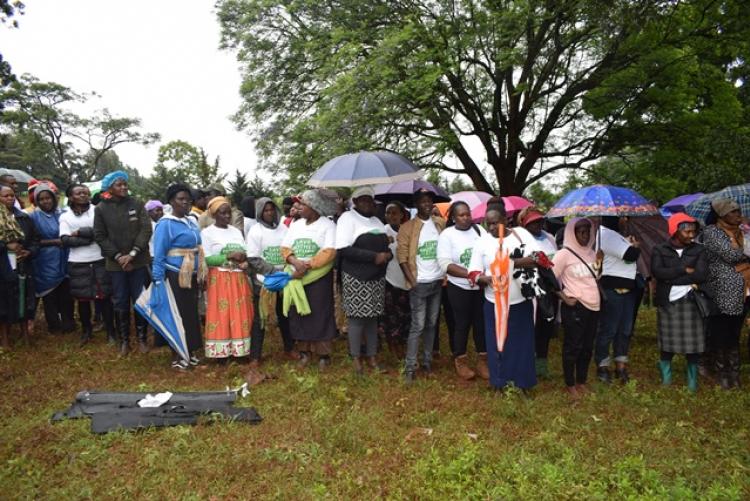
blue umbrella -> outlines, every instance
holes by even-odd
[[[643,216],[660,215],[657,207],[635,191],[627,188],[605,185],[595,185],[570,191],[563,196],[547,213],[547,217],[586,216]]]
[[[697,193],[687,194],[676,197],[665,203],[659,208],[661,215],[667,218],[675,213],[682,212],[684,213],[687,205],[704,195],[701,191]]]
[[[340,156],[328,161],[313,174],[307,184],[313,187],[353,187],[413,180],[422,177],[423,173],[411,162],[403,156],[388,151],[360,152]]]
[[[740,185],[730,186],[716,192],[706,194],[686,206],[686,211],[689,215],[705,222],[711,212],[711,202],[716,199],[727,198],[736,201],[740,206],[742,214],[746,216],[750,216],[750,183]]]
[[[444,190],[427,181],[421,180],[414,180],[412,181],[403,181],[395,183],[383,184],[374,186],[375,199],[386,203],[394,201],[399,201],[410,207],[413,206],[413,196],[416,191],[427,191],[433,193],[433,200],[435,203],[448,202],[452,201],[449,194]]]
[[[135,304],[134,309],[145,318],[153,327],[185,361],[189,361],[190,355],[187,345],[183,323],[180,315],[171,289],[163,282],[154,282],[142,292]]]

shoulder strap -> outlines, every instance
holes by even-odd
[[[598,281],[598,277],[596,275],[596,274],[589,264],[578,254],[573,250],[569,247],[565,246],[563,248],[567,250],[571,253],[583,263],[589,271],[594,279]]]

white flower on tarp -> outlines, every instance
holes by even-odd
[[[153,408],[161,406],[170,400],[173,395],[173,392],[164,392],[162,393],[158,393],[154,395],[148,394],[142,399],[137,402],[137,405],[142,408]]]
[[[238,393],[241,398],[243,398],[250,394],[250,392],[248,388],[248,383],[246,382],[240,386],[231,390],[228,385],[225,390],[228,392],[234,392]]]

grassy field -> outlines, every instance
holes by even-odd
[[[562,392],[559,338],[552,342],[552,379],[541,383],[528,399],[517,393],[492,394],[482,382],[458,383],[445,356],[431,379],[421,379],[410,389],[401,385],[396,361],[385,355],[390,373],[354,378],[342,341],[338,344],[332,369],[322,374],[315,368],[299,373],[278,358],[278,337],[271,334],[266,369],[278,378],[254,387],[239,405],[254,406],[265,419],[259,426],[216,422],[187,427],[92,435],[88,419],[49,424],[51,412],[65,408],[82,388],[121,391],[216,390],[242,383],[245,365],[209,365],[181,375],[168,368],[168,353],[161,351],[119,359],[98,333],[96,342],[80,350],[74,336],[39,336],[33,349],[20,345],[0,354],[1,397],[0,406],[0,498],[75,499],[251,499],[384,498],[403,499],[750,499],[750,393],[745,389],[726,392],[704,384],[695,396],[684,390],[684,360],[676,361],[674,387],[660,388],[657,379],[654,311],[645,309],[640,317],[632,352],[632,380],[627,386],[606,387],[593,383],[594,392],[574,406]]]

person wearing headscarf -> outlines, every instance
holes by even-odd
[[[192,218],[188,217],[192,202],[190,188],[180,183],[167,187],[166,200],[172,208],[172,212],[163,216],[157,224],[154,234],[154,251],[152,271],[153,281],[151,291],[150,304],[154,309],[170,306],[178,311],[182,323],[176,327],[184,333],[186,344],[187,358],[182,357],[173,349],[172,366],[175,370],[185,371],[200,363],[197,353],[203,346],[198,308],[198,283],[203,281],[205,270],[205,262],[200,231]],[[164,305],[169,302],[168,287],[175,304]],[[177,336],[175,332],[159,332],[164,336]]]
[[[219,196],[226,197],[226,189],[219,183],[214,183],[204,191],[205,195],[206,207],[212,198]],[[244,217],[241,211],[234,207],[232,207],[232,218],[230,224],[239,230],[244,233]],[[214,219],[207,211],[203,211],[198,218],[198,225],[201,230],[209,226],[214,223]]]
[[[115,323],[120,343],[120,356],[126,356],[130,350],[130,320],[131,300],[134,304],[149,281],[148,267],[151,261],[149,250],[149,243],[152,233],[151,222],[143,204],[128,194],[128,174],[123,171],[114,171],[103,178],[101,188],[103,193],[101,201],[95,208],[94,219],[94,238],[105,257],[105,269],[110,275],[112,283]],[[146,353],[149,349],[147,335],[147,323],[140,314],[135,313],[135,325],[140,351]]]
[[[532,235],[522,227],[510,228],[506,226],[507,220],[501,202],[484,215],[488,233],[478,239],[473,249],[468,274],[469,280],[484,287],[484,299],[485,339],[488,356],[488,366],[490,373],[490,386],[498,391],[511,384],[525,391],[535,386],[537,382],[534,361],[534,309],[532,299],[542,293],[537,284],[538,247]],[[496,312],[495,296],[490,268],[495,259],[500,246],[499,239],[501,227],[504,231],[503,249],[507,251],[510,258],[508,296],[509,310],[507,314],[507,336],[502,352],[498,351],[495,320]]]
[[[216,222],[201,231],[202,244],[209,269],[206,290],[205,354],[207,358],[218,359],[226,359],[230,357],[245,357],[250,354],[251,338],[251,328],[254,315],[253,296],[246,270],[248,266],[244,237],[238,229],[230,225],[231,209],[229,200],[224,197],[214,197],[207,206],[207,211]]]
[[[34,204],[37,208],[31,215],[39,240],[38,244],[39,249],[33,260],[35,287],[37,297],[42,299],[48,329],[49,333],[69,333],[75,329],[73,318],[73,305],[67,273],[68,249],[64,247],[59,236],[59,222],[61,211],[58,206],[58,199],[56,193],[51,186],[45,183],[39,183],[34,193]]]
[[[563,248],[554,254],[553,271],[562,288],[558,295],[562,302],[560,311],[563,329],[562,366],[566,389],[572,399],[579,399],[587,390],[588,367],[591,361],[595,337],[597,333],[601,303],[596,270],[596,253],[593,248],[595,230],[593,222],[586,218],[572,218],[564,228]]]
[[[409,299],[409,293],[405,277],[397,259],[390,260],[386,270],[385,307],[385,314],[381,317],[379,329],[383,334],[390,351],[399,358],[403,358],[406,342],[409,334],[411,319],[411,313]],[[400,226],[410,219],[410,212],[403,203],[395,201],[387,204],[385,211],[386,226],[385,231],[389,241],[389,249],[394,256],[397,251],[397,237]]]
[[[385,274],[388,263],[394,258],[388,246],[388,240],[383,223],[375,215],[374,191],[370,186],[357,188],[352,194],[353,209],[342,214],[338,220],[336,230],[336,249],[340,257],[343,305],[348,321],[348,331],[349,349],[355,373],[362,374],[361,352],[364,341],[369,368],[375,370],[381,370],[376,358],[378,337],[377,325],[378,317],[384,315],[385,289]]]
[[[152,229],[152,235],[149,241],[149,251],[152,256],[153,254],[153,231],[158,221],[164,214],[164,208],[162,203],[158,200],[148,200],[144,206],[148,214],[151,221]]]
[[[472,222],[471,210],[465,202],[458,201],[452,204],[448,211],[447,228],[439,235],[437,253],[438,261],[442,269],[447,275],[447,283],[448,308],[452,309],[455,326],[449,343],[453,353],[454,365],[457,376],[464,380],[471,380],[478,374],[482,379],[489,380],[489,374],[484,329],[484,317],[482,305],[482,292],[477,284],[468,280],[468,268],[475,243],[486,232]],[[472,330],[477,359],[476,372],[469,367],[467,357],[468,338],[470,329]]]
[[[299,367],[304,367],[308,365],[313,354],[317,354],[320,369],[324,369],[329,365],[333,339],[336,331],[333,290],[333,263],[336,256],[335,244],[336,234],[336,225],[329,217],[334,216],[339,205],[320,190],[307,190],[300,197],[301,218],[292,223],[282,241],[281,248],[282,258],[293,270],[292,279],[284,289],[284,314],[288,315],[292,335],[297,343],[297,348],[300,353]]]
[[[739,386],[740,363],[739,342],[744,318],[750,306],[750,258],[744,254],[744,236],[740,228],[742,217],[740,206],[732,199],[719,199],[712,201],[712,218],[717,221],[703,230],[703,244],[707,252],[708,266],[708,278],[705,284],[706,290],[718,307],[719,314],[709,317],[708,330],[710,346],[715,358],[715,370],[722,388],[728,389]]]
[[[437,245],[439,235],[445,227],[445,220],[432,215],[433,205],[433,193],[421,190],[413,194],[418,216],[401,225],[397,238],[397,259],[406,279],[406,284],[410,291],[410,304],[412,316],[405,363],[404,379],[406,384],[411,384],[416,376],[420,339],[423,344],[423,367],[428,374],[432,369],[432,354],[439,315],[444,274],[437,260]]]
[[[675,354],[684,354],[687,360],[687,385],[691,392],[697,391],[698,381],[698,364],[700,355],[705,349],[705,325],[694,296],[696,288],[705,282],[708,275],[708,264],[704,247],[694,242],[697,230],[697,220],[683,213],[676,213],[669,218],[668,225],[669,241],[653,247],[651,259],[651,272],[656,281],[656,289],[654,303],[657,307],[658,343],[660,354],[659,367],[663,385],[672,384],[672,360]]]
[[[549,377],[548,360],[549,345],[556,332],[555,320],[557,309],[557,296],[548,293],[537,301],[547,301],[546,308],[536,308],[535,327],[535,353],[536,359],[535,363],[537,375],[541,378]],[[518,214],[517,218],[519,225],[527,230],[536,240],[539,248],[552,260],[557,251],[557,246],[554,237],[543,229],[544,221],[544,214],[538,209],[532,206],[521,210]]]
[[[36,312],[32,261],[38,250],[35,226],[28,214],[14,205],[16,198],[15,192],[11,186],[0,184],[0,286],[3,292],[0,296],[0,322],[3,337],[2,342],[5,349],[9,348],[9,337],[12,324],[19,324],[22,337],[29,343],[29,327],[28,322],[33,320]]]
[[[72,184],[66,191],[69,209],[61,214],[59,222],[59,235],[63,245],[68,251],[67,273],[70,281],[70,296],[77,300],[79,318],[82,326],[81,345],[88,343],[93,335],[92,304],[99,299],[108,340],[112,345],[117,342],[114,324],[113,306],[111,301],[112,289],[110,276],[105,269],[105,261],[99,246],[94,240],[94,207],[90,202],[90,189],[83,184]]]
[[[285,264],[280,247],[288,229],[281,221],[282,214],[278,207],[270,198],[262,197],[256,201],[255,215],[257,223],[251,227],[246,237],[246,247],[248,260],[252,267],[259,269],[269,266],[274,271],[282,271]],[[280,332],[285,357],[289,360],[296,360],[300,358],[294,347],[294,340],[291,334],[288,317],[283,314],[283,291],[271,292],[255,283],[255,289],[258,293],[258,307],[256,311],[258,327],[251,340],[251,359],[260,364],[265,336],[269,323],[269,311],[272,304],[275,310],[276,324]]]
[[[640,244],[631,236],[623,236],[625,219],[611,216],[601,218],[601,225],[597,230],[596,245],[602,256],[600,283],[606,297],[600,317],[600,324],[595,342],[595,361],[599,380],[608,384],[612,382],[610,367],[613,357],[615,364],[615,374],[623,385],[629,381],[628,366],[630,341],[633,333],[636,303],[638,295],[636,279],[637,271],[637,261],[641,253]]]

